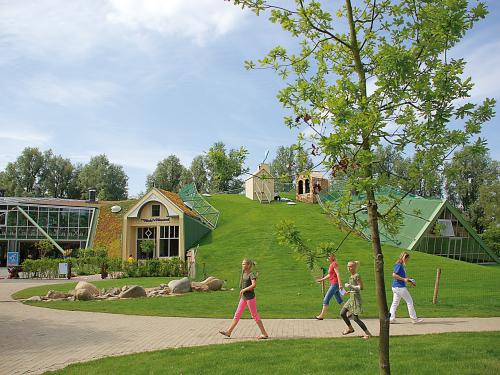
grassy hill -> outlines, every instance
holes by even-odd
[[[202,277],[204,262],[206,275],[214,275],[227,280],[228,286],[237,288],[240,272],[240,264],[243,257],[249,257],[255,260],[260,274],[257,292],[258,304],[264,316],[283,317],[309,317],[319,312],[322,297],[320,285],[313,281],[320,272],[310,272],[303,261],[296,258],[288,248],[277,243],[274,226],[284,218],[294,220],[304,239],[313,245],[328,241],[340,243],[345,234],[336,228],[318,205],[299,203],[295,206],[274,202],[269,205],[263,205],[235,195],[220,195],[211,198],[211,203],[222,212],[218,228],[202,243],[197,260],[198,277]],[[498,267],[481,266],[415,252],[407,267],[407,273],[417,281],[417,287],[411,289],[418,314],[422,316],[447,316],[468,315],[473,316],[500,315],[500,271]],[[347,281],[348,275],[346,265],[349,260],[359,260],[361,264],[359,271],[365,282],[365,288],[362,295],[367,316],[376,316],[375,290],[372,252],[370,243],[351,235],[337,253],[342,279]],[[392,296],[390,288],[392,267],[401,249],[384,245],[387,293],[390,304]],[[438,305],[432,305],[435,276],[437,267],[442,268],[442,273]],[[403,302],[398,312],[400,316],[408,316]],[[230,304],[235,305],[236,298]],[[329,265],[325,259],[324,266]]]
[[[46,307],[128,314],[170,316],[214,317],[231,318],[239,298],[238,289],[241,261],[245,256],[255,260],[260,274],[256,292],[259,310],[263,319],[272,318],[311,318],[320,312],[322,301],[321,286],[313,280],[321,274],[309,271],[304,262],[296,258],[288,248],[277,243],[274,226],[284,218],[294,220],[304,239],[313,245],[328,241],[339,243],[345,234],[334,226],[318,205],[299,203],[294,206],[276,202],[265,206],[241,196],[231,195],[221,195],[210,198],[210,202],[221,212],[219,227],[202,240],[197,258],[198,279],[211,275],[227,280],[227,287],[235,290],[215,293],[190,293],[180,297],[160,299],[144,299],[98,302],[75,302],[61,301],[36,304]],[[449,316],[500,316],[500,267],[476,265],[421,253],[414,252],[407,268],[408,275],[416,279],[418,285],[410,290],[415,303],[417,314],[422,317]],[[358,260],[361,264],[359,271],[365,283],[365,289],[362,293],[366,317],[377,317],[372,251],[369,242],[351,235],[337,254],[343,282],[347,279],[346,263],[350,260]],[[386,283],[389,305],[392,297],[391,286],[392,267],[402,249],[384,246]],[[99,287],[129,284],[137,284],[147,286],[158,285],[160,280],[127,279],[103,281]],[[24,291],[17,294],[18,298],[45,294],[47,289],[69,290],[68,285],[56,286],[52,285]],[[442,268],[441,286],[438,305],[432,304],[436,267]],[[409,316],[403,301],[398,311],[400,318]],[[338,317],[339,306],[332,302],[330,317]],[[250,317],[247,311],[243,317]],[[327,266],[326,258],[323,265]]]

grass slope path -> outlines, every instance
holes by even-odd
[[[119,315],[74,311],[63,311],[39,308],[13,301],[9,296],[17,290],[36,284],[21,280],[16,282],[0,281],[0,329],[2,336],[0,343],[1,357],[6,359],[0,368],[0,375],[38,374],[48,370],[63,368],[69,364],[106,357],[171,348],[187,347],[254,340],[258,333],[256,325],[250,320],[242,320],[231,340],[225,339],[216,332],[229,324],[229,319],[206,319]],[[401,320],[401,324],[391,326],[391,335],[410,335],[448,332],[491,331],[500,330],[500,318],[437,318],[427,320],[425,324],[413,325],[406,319]],[[311,319],[273,319],[264,321],[272,339],[301,338],[322,338],[339,337],[344,324],[339,318],[319,322]],[[373,319],[367,319],[366,323],[371,331],[376,335],[378,323]]]
[[[221,216],[218,228],[205,241],[200,248],[200,255],[197,260],[199,269],[205,262],[207,273],[228,280],[229,285],[237,288],[241,259],[247,256],[257,261],[257,268],[260,274],[257,292],[258,304],[265,317],[308,317],[321,307],[321,289],[314,279],[319,272],[309,272],[304,263],[293,256],[290,249],[277,243],[274,226],[283,219],[294,220],[304,239],[313,246],[329,241],[339,243],[346,234],[336,228],[327,215],[323,214],[319,206],[299,202],[294,206],[278,203],[263,205],[240,196],[224,195],[211,198],[211,203],[220,210]],[[421,253],[414,252],[407,268],[407,273],[417,280],[417,287],[411,289],[418,314],[424,316],[500,316],[500,267],[486,267]],[[352,235],[344,244],[337,255],[343,282],[347,281],[346,263],[350,260],[359,260],[361,264],[359,271],[365,281],[365,289],[362,294],[366,316],[377,317],[372,251],[370,243]],[[386,284],[389,302],[392,294],[390,287],[393,264],[402,250],[391,246],[383,246],[386,273]],[[435,276],[437,267],[442,269],[441,283],[438,306],[432,304]],[[406,316],[405,307],[401,305],[400,312]],[[326,259],[322,265],[327,267]]]

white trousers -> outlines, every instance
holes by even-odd
[[[414,307],[413,301],[411,296],[409,292],[406,287],[396,287],[398,288],[392,287],[393,295],[393,299],[392,304],[390,308],[390,319],[392,320],[396,319],[396,311],[399,305],[401,298],[403,298],[406,302],[410,318],[413,319],[417,319],[417,316]]]

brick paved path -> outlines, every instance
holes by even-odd
[[[0,366],[0,374],[38,374],[48,370],[61,368],[71,363],[86,361],[103,357],[170,348],[214,344],[221,344],[244,340],[254,340],[258,333],[258,329],[252,320],[242,320],[231,339],[225,339],[216,332],[229,324],[229,319],[177,318],[122,315],[99,313],[56,310],[29,306],[11,300],[10,296],[14,291],[41,284],[28,280],[12,281],[0,280],[0,351],[2,359]],[[500,317],[495,318],[432,318],[419,325],[410,324],[407,319],[400,319],[401,324],[391,325],[391,335],[405,335],[450,332],[479,331],[500,331]],[[340,337],[345,324],[339,319],[330,319],[323,321],[300,319],[273,319],[264,321],[267,330],[272,338],[299,338]],[[378,334],[378,321],[374,319],[365,319],[367,325],[373,334]]]

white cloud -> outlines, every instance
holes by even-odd
[[[0,47],[3,52],[0,56],[0,63],[9,63],[21,57],[48,60],[55,64],[70,61],[79,61],[93,55],[98,48],[119,50],[132,48],[144,52],[155,46],[152,36],[157,35],[176,39],[185,38],[202,45],[236,28],[246,13],[239,8],[221,0],[81,0],[30,0],[16,1],[0,0]]]
[[[495,40],[490,43],[485,43],[480,45],[475,48],[466,48],[463,55],[467,63],[464,74],[470,76],[475,85],[472,91],[472,100],[484,99],[486,97],[498,97],[500,94],[500,87],[498,83],[500,80],[500,41]]]
[[[3,117],[0,120],[0,143],[2,146],[0,149],[0,171],[4,169],[8,162],[13,161],[21,152],[26,147],[42,147],[48,144],[52,139],[52,133],[49,131],[41,131],[18,121],[15,121],[9,118]]]
[[[201,46],[208,41],[227,33],[236,27],[245,14],[241,9],[229,3],[217,0],[109,0],[115,9],[107,15],[107,19],[113,23],[123,25],[134,30],[145,30],[154,31],[163,35],[188,38]]]
[[[39,59],[50,59],[56,63],[60,60],[73,59],[78,59],[87,55],[89,51],[102,42],[103,35],[109,32],[105,23],[106,4],[95,0],[75,0],[69,1],[51,0],[43,1],[0,1],[0,45],[3,51],[7,51],[10,55],[9,57],[3,56],[4,61],[24,55]]]
[[[95,80],[66,80],[60,79],[51,75],[42,75],[26,81],[21,85],[19,93],[23,95],[28,95],[43,102],[55,104],[66,107],[77,107],[98,105],[108,101],[119,92],[119,86],[111,82]]]
[[[37,144],[44,143],[50,140],[51,137],[46,133],[40,133],[40,132],[25,128],[21,128],[9,126],[6,124],[4,129],[0,129],[0,139],[3,142],[8,141],[28,143],[35,143]]]

